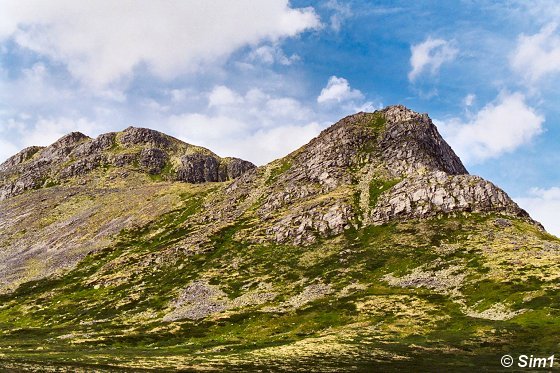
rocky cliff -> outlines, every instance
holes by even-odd
[[[556,347],[560,324],[560,241],[549,234],[497,186],[469,173],[426,114],[417,113],[402,106],[393,106],[371,113],[356,113],[340,120],[299,149],[260,168],[237,158],[222,158],[209,151],[152,130],[130,127],[122,132],[105,134],[93,139],[78,133],[69,134],[48,147],[30,147],[0,165],[0,368],[15,370],[82,370],[146,369],[298,371],[371,371],[373,366],[382,370],[468,370],[480,365],[489,371],[499,368],[499,356],[512,351],[527,351],[544,356]]]

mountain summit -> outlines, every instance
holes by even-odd
[[[221,158],[207,149],[185,143],[172,137],[153,130],[142,128],[129,127],[120,133],[107,133],[93,139],[79,132],[70,133],[47,147],[32,146],[23,150],[0,165],[0,200],[19,194],[25,191],[67,182],[74,178],[91,180],[99,176],[98,169],[106,171],[112,168],[125,169],[138,173],[143,173],[167,180],[183,181],[192,183],[224,181],[234,179],[246,171],[255,167],[252,163],[236,158]],[[115,176],[112,172],[103,173]]]
[[[132,127],[92,139],[80,133],[69,134],[48,147],[28,147],[0,165],[0,367],[15,369],[55,366],[108,368],[320,371],[401,369],[414,360],[420,370],[466,368],[482,362],[490,369],[499,366],[499,356],[512,351],[551,352],[557,345],[560,314],[557,282],[560,278],[560,240],[550,235],[495,184],[470,174],[427,116],[397,105],[371,113],[359,113],[343,118],[301,148],[260,168],[238,158],[222,158],[208,150],[152,130]],[[529,341],[539,336],[539,351]]]

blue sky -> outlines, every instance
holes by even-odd
[[[399,102],[418,112],[427,112],[473,174],[481,175],[503,188],[550,231],[560,236],[560,178],[559,165],[560,115],[560,5],[555,1],[340,1],[228,0],[204,1],[62,1],[0,0],[0,160],[29,145],[47,145],[69,131],[81,131],[91,136],[133,125],[158,129],[191,143],[206,146],[221,155],[238,156],[262,165],[302,145],[333,122],[358,110],[370,111]]]

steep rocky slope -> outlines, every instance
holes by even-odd
[[[317,371],[418,369],[499,369],[501,354],[527,351],[548,356],[558,348],[557,336],[560,331],[560,240],[550,235],[499,188],[480,177],[469,175],[463,164],[439,134],[429,117],[397,105],[372,113],[359,113],[342,119],[300,149],[258,169],[243,160],[225,158],[151,130],[133,128],[92,139],[73,133],[46,148],[27,148],[0,166],[0,275],[0,366],[22,369],[114,370],[118,368]]]
[[[231,180],[256,167],[252,163],[236,158],[221,158],[207,149],[191,145],[153,130],[130,127],[119,133],[108,133],[92,139],[80,133],[72,133],[63,137],[48,147],[31,147],[23,150],[0,165],[0,200],[6,200],[0,211],[0,228],[2,232],[0,239],[0,291],[12,290],[25,281],[34,280],[65,271],[72,267],[88,253],[114,245],[114,235],[123,229],[145,224],[174,209],[180,201],[180,195],[193,187],[168,181],[179,181],[195,184]],[[10,198],[30,190],[35,191],[19,198]]]

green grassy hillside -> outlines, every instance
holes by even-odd
[[[201,206],[196,194],[184,197],[183,206],[140,228],[120,232],[117,244],[87,256],[73,271],[59,277],[26,283],[14,292],[1,297],[0,318],[0,361],[5,365],[26,363],[80,366],[110,366],[172,369],[228,366],[228,370],[276,366],[289,371],[308,370],[368,369],[375,366],[395,368],[412,364],[427,370],[436,366],[497,368],[501,354],[529,351],[536,356],[557,351],[560,328],[560,240],[539,231],[526,222],[492,215],[444,216],[433,219],[355,229],[307,247],[246,243],[235,236],[256,223],[247,218],[227,227],[212,237],[212,251],[193,255],[178,253],[169,262],[158,262],[158,253],[170,247],[178,235],[189,233],[182,223]],[[184,289],[197,283],[198,289],[181,305],[174,303]],[[198,319],[174,319],[182,310]]]
[[[194,184],[165,181],[129,169],[126,178],[94,177],[95,183],[75,183],[36,189],[0,202],[0,258],[5,258],[2,269],[18,278],[4,279],[0,300],[0,367],[5,370],[40,371],[166,371],[185,370],[320,372],[359,371],[500,371],[502,354],[547,357],[560,350],[560,240],[548,234],[494,184],[469,175],[449,147],[421,149],[439,136],[428,118],[397,107],[370,115],[361,113],[344,119],[309,144],[286,157],[246,173],[234,181]],[[412,153],[403,152],[387,139],[394,137],[411,144]],[[407,132],[405,140],[394,133]]]

